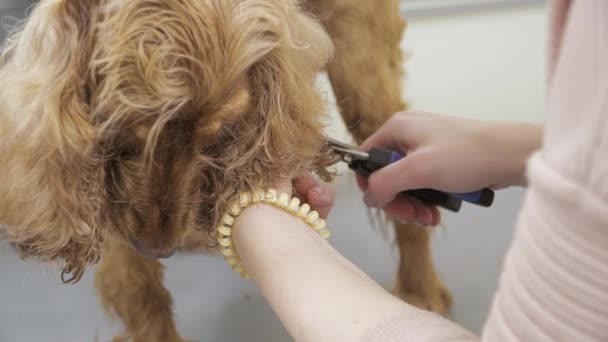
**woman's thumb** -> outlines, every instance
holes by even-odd
[[[387,166],[375,172],[368,178],[367,189],[364,196],[364,201],[368,207],[382,208],[390,202],[401,192],[407,190],[426,188],[430,173],[430,169],[426,167],[421,163],[417,161],[416,155],[411,155],[397,162]]]

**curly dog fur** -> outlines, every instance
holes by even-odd
[[[196,249],[212,242],[215,224],[230,198],[241,190],[269,186],[312,170],[329,181],[328,167],[336,160],[324,145],[322,119],[327,106],[315,85],[316,73],[326,68],[347,125],[359,143],[377,129],[392,113],[405,109],[400,90],[402,55],[399,45],[405,25],[399,16],[398,0],[310,0],[306,2],[266,0],[157,0],[135,1],[101,0],[44,0],[36,6],[27,22],[9,39],[0,58],[0,82],[13,84],[0,91],[0,218],[4,235],[14,244],[22,257],[59,264],[64,282],[78,282],[88,265],[102,261],[95,279],[105,308],[123,320],[127,331],[122,338],[137,341],[182,341],[173,323],[170,295],[163,285],[163,268],[156,258],[168,257],[180,249]],[[451,299],[435,274],[429,250],[429,232],[421,227],[397,224],[397,239],[402,256],[394,293],[419,306],[445,314]]]

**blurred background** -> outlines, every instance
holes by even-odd
[[[404,96],[417,109],[451,115],[481,119],[538,122],[544,121],[544,56],[547,19],[545,2],[532,0],[410,0],[403,3],[402,11],[410,23],[402,46],[407,52]],[[57,273],[44,265],[37,265],[20,261],[6,242],[0,242],[0,342],[59,342],[108,341],[121,330],[120,323],[107,320],[101,310],[92,285],[92,268],[78,285],[61,285]],[[253,285],[241,280],[219,258],[203,255],[182,255],[167,260],[166,283],[174,298],[177,324],[184,337],[194,341],[274,342],[291,340]],[[477,333],[481,329],[495,290],[503,257],[508,247],[523,195],[521,188],[498,192],[496,203],[490,210],[465,205],[460,214],[445,213],[443,225],[434,231],[433,252],[439,274],[453,292],[454,306],[450,318]],[[341,252],[381,284],[390,287],[398,259],[391,239],[372,227],[353,178],[344,168],[340,168],[342,175],[333,185],[336,189],[337,203],[329,222],[333,232],[331,242]],[[0,0],[0,16],[4,27],[15,24],[14,18],[23,18],[26,10],[34,1],[16,0]],[[329,120],[329,131],[336,138],[349,139],[344,126],[334,110]],[[333,96],[324,75],[320,75],[319,82],[331,101]],[[0,31],[0,41],[4,39],[6,32]]]

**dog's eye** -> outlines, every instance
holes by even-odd
[[[117,154],[119,160],[123,160],[125,161],[132,160],[136,158],[140,155],[141,152],[139,148],[131,146],[132,147],[126,147],[119,150]]]

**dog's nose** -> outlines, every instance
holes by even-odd
[[[176,253],[177,248],[171,248],[169,249],[150,249],[150,252],[154,258],[161,259],[166,259],[172,256]]]
[[[164,248],[156,248],[148,247],[144,246],[141,242],[135,239],[131,238],[131,242],[134,247],[143,255],[149,258],[154,259],[164,259],[168,258],[172,256],[176,253],[177,249],[176,247]]]

